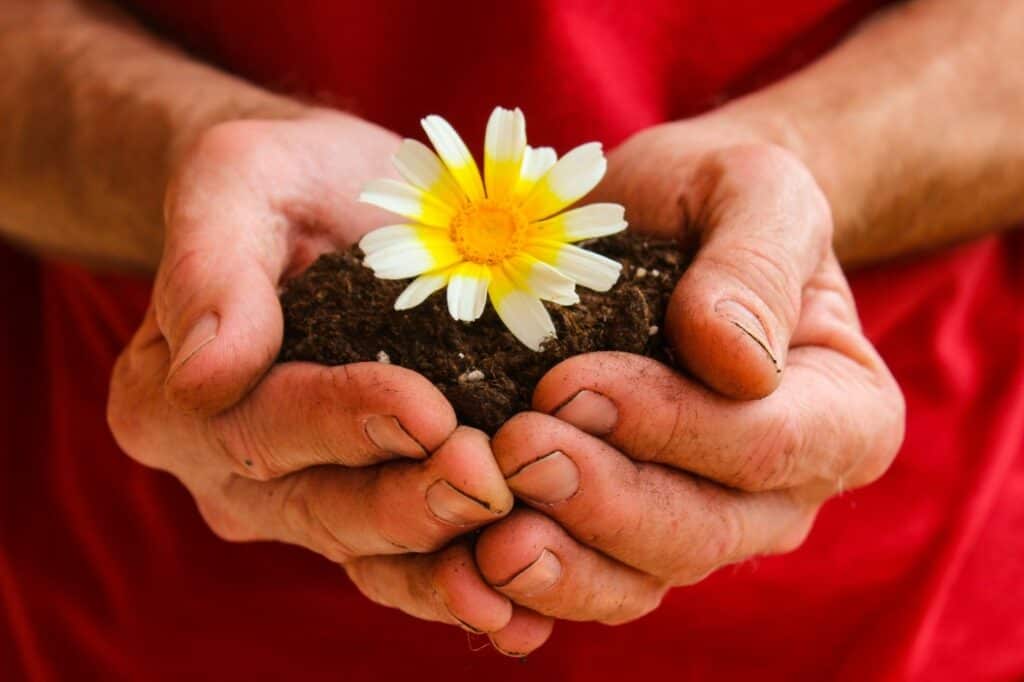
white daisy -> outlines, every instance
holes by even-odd
[[[524,116],[520,110],[495,108],[486,128],[483,180],[471,153],[455,130],[440,116],[427,116],[421,123],[436,152],[416,140],[404,140],[393,162],[405,182],[383,179],[368,183],[359,199],[405,217],[411,222],[374,229],[359,242],[367,265],[381,279],[415,278],[396,300],[396,310],[412,308],[446,286],[448,309],[454,319],[470,322],[481,316],[488,296],[500,319],[519,340],[534,351],[556,331],[542,300],[564,305],[577,304],[576,283],[597,291],[608,291],[618,279],[620,263],[576,246],[572,242],[614,234],[626,228],[623,206],[609,203],[593,204],[561,212],[591,190],[603,176],[607,166],[599,142],[577,147],[558,160],[553,149],[527,147]]]

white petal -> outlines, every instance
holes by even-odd
[[[405,180],[416,187],[436,196],[447,204],[457,207],[466,201],[466,197],[444,164],[430,148],[417,140],[405,139],[393,159],[393,164]]]
[[[476,201],[484,197],[483,183],[476,163],[462,139],[446,120],[435,114],[421,120],[421,124],[432,144],[440,157],[468,198],[472,201]]]
[[[433,268],[434,262],[429,253],[425,251],[404,251],[400,252],[393,249],[384,249],[364,258],[364,264],[374,270],[375,276],[381,279],[403,279],[416,276]]]
[[[562,305],[572,305],[579,302],[579,298],[575,290],[575,282],[551,266],[524,252],[508,260],[503,266],[504,271],[517,287],[542,299]]]
[[[470,322],[480,318],[486,303],[488,287],[491,280],[491,271],[487,266],[474,263],[461,263],[452,273],[448,283],[447,294],[447,301],[450,314],[454,319]]]
[[[418,277],[403,290],[394,303],[394,310],[404,310],[412,308],[423,302],[432,294],[445,286],[448,282],[450,271],[446,270],[424,274]]]
[[[612,203],[600,203],[588,205],[559,214],[539,223],[534,224],[534,229],[538,235],[545,239],[560,241],[577,241],[611,235],[626,229],[627,223],[624,219],[624,208],[620,205]]]
[[[515,187],[514,194],[519,197],[525,197],[530,193],[538,180],[557,162],[557,156],[553,148],[549,147],[534,148],[527,146],[522,161],[519,178]]]
[[[461,260],[461,256],[446,236],[435,237],[433,233],[438,231],[421,228],[413,228],[414,232],[403,238],[397,237],[385,245],[376,247],[366,253],[364,264],[374,270],[374,274],[380,279],[403,279],[449,266]]]
[[[366,234],[359,242],[359,247],[366,255],[386,247],[412,240],[420,241],[420,234],[435,232],[439,237],[445,234],[441,229],[424,226],[420,226],[408,224],[400,224],[378,228]]]
[[[499,317],[514,336],[531,350],[538,351],[545,340],[555,336],[555,326],[539,298],[517,288],[505,274],[497,272],[491,290],[491,301]]]
[[[604,175],[607,165],[600,143],[595,142],[582,145],[572,150],[560,159],[537,183],[534,189],[525,200],[523,209],[534,221],[548,217],[575,202],[593,189]]]
[[[456,212],[456,208],[448,205],[437,198],[409,184],[389,179],[378,179],[368,182],[359,197],[359,201],[373,205],[424,224],[439,227],[447,227]]]
[[[526,143],[525,119],[520,109],[511,110],[496,107],[490,117],[486,128],[485,141],[485,182],[487,197],[494,199],[501,199],[508,195],[514,188],[517,183]]]
[[[584,286],[596,291],[608,291],[618,279],[622,267],[620,263],[614,260],[570,244],[538,240],[529,243],[527,249],[530,254],[555,267],[558,271]]]

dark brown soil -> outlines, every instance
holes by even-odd
[[[579,287],[581,303],[569,307],[547,304],[559,335],[537,352],[530,351],[510,335],[489,304],[481,319],[473,323],[456,322],[448,315],[443,289],[409,311],[393,311],[393,302],[407,282],[378,280],[362,263],[359,249],[321,256],[306,272],[286,285],[281,297],[286,327],[280,361],[301,360],[333,365],[364,361],[383,361],[416,370],[432,381],[454,406],[460,422],[492,433],[509,417],[530,407],[531,392],[544,373],[562,360],[575,355],[600,350],[615,350],[646,355],[668,362],[661,326],[669,296],[687,261],[677,243],[651,240],[627,233],[587,243],[587,248],[621,261],[624,267],[619,281],[610,292],[598,293]]]

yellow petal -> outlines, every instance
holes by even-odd
[[[378,179],[368,182],[359,197],[361,202],[373,205],[426,225],[440,227],[447,227],[457,211],[456,207],[450,206],[431,194],[409,184],[389,179]]]
[[[479,170],[472,155],[459,135],[445,119],[435,114],[422,119],[421,124],[432,144],[443,162],[470,201],[477,201],[484,198],[484,189]]]
[[[523,158],[518,179],[513,193],[516,197],[521,198],[528,196],[535,186],[537,182],[557,161],[557,156],[553,148],[549,147],[534,148],[527,146]]]
[[[523,204],[523,210],[531,220],[540,220],[548,217],[572,204],[593,189],[604,175],[607,165],[600,143],[595,142],[582,145],[572,150],[554,164],[551,168],[536,184],[532,192],[528,195]]]
[[[397,225],[381,228],[367,234],[359,243],[365,254],[364,264],[374,270],[374,274],[381,279],[403,279],[449,266],[461,260],[461,255],[448,238],[444,231],[428,227],[412,225]]]
[[[431,149],[419,141],[406,138],[393,158],[393,163],[401,176],[412,185],[436,197],[450,206],[458,207],[466,202],[466,197],[448,169]]]
[[[607,291],[615,284],[621,271],[621,264],[614,260],[570,244],[544,240],[533,240],[526,247],[527,252],[542,261],[552,266],[564,275],[584,286],[596,291]]]
[[[510,110],[498,107],[491,114],[486,128],[484,161],[486,193],[489,199],[501,200],[509,195],[517,183],[526,145],[525,119],[520,109]]]
[[[579,298],[575,291],[575,282],[551,266],[526,253],[522,253],[506,261],[503,265],[503,270],[518,288],[543,300],[547,300],[562,305],[572,305],[579,302]]]

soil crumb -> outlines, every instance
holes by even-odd
[[[600,293],[578,286],[581,302],[571,307],[548,304],[558,336],[546,342],[539,353],[527,349],[508,332],[489,303],[481,319],[471,323],[455,322],[448,313],[443,289],[412,310],[394,311],[393,303],[408,281],[381,281],[362,263],[359,248],[321,256],[306,272],[286,284],[281,296],[285,325],[284,339],[279,361],[308,361],[331,365],[368,361],[382,362],[413,369],[430,379],[452,404],[461,422],[493,434],[502,423],[520,411],[528,410],[533,389],[546,371],[568,357],[593,351],[612,350],[645,355],[670,363],[662,322],[669,297],[688,260],[677,242],[653,240],[627,232],[582,245],[623,263],[622,275],[610,292]]]

